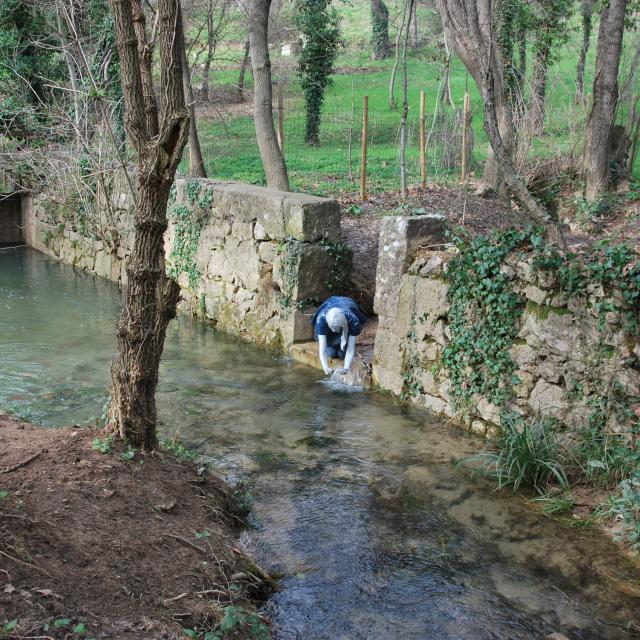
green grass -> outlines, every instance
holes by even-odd
[[[274,79],[287,78],[285,101],[285,155],[293,188],[323,195],[357,191],[361,151],[361,107],[364,94],[369,98],[369,127],[368,170],[370,192],[399,188],[398,141],[401,109],[391,110],[387,103],[389,76],[393,60],[371,61],[369,46],[370,20],[369,3],[364,0],[338,0],[336,6],[342,17],[342,28],[346,45],[335,64],[339,70],[326,94],[321,127],[321,144],[316,148],[304,144],[304,105],[292,58],[283,58],[275,47],[271,54]],[[582,124],[586,115],[586,109],[575,104],[575,72],[580,40],[579,21],[575,18],[568,44],[561,47],[549,72],[547,118],[544,135],[533,141],[530,156],[542,157],[579,152],[584,140]],[[256,142],[252,117],[241,116],[225,119],[201,119],[198,124],[208,174],[212,177],[264,185],[264,175]],[[407,161],[410,185],[419,182],[418,120],[419,91],[425,91],[427,131],[431,126],[442,75],[442,55],[434,40],[424,36],[420,50],[411,50],[408,63],[409,91],[409,140]],[[456,105],[461,108],[465,89],[469,91],[473,116],[474,147],[473,168],[480,173],[486,156],[487,140],[482,124],[482,101],[474,82],[458,59],[454,60],[451,81],[452,96]],[[459,172],[457,155],[447,159],[436,135],[428,146],[428,182],[444,183],[457,180]],[[241,27],[235,27],[234,41],[224,45],[220,54],[228,63],[212,72],[212,86],[236,83],[244,38]],[[597,30],[596,24],[586,68],[585,85],[588,89],[592,82]],[[420,6],[418,20],[421,34],[425,33],[426,26],[437,22],[432,9]],[[390,3],[391,39],[395,37],[395,18],[400,4]],[[402,102],[400,71],[396,79],[396,102]],[[640,177],[640,161],[636,161],[634,175]],[[251,74],[247,73],[247,86],[251,86]]]

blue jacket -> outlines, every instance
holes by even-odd
[[[342,336],[341,333],[335,333],[331,331],[326,320],[326,315],[330,308],[337,308],[344,314],[347,319],[349,336],[359,336],[367,320],[365,315],[361,310],[355,301],[348,297],[342,296],[332,296],[322,303],[313,316],[311,322],[314,327],[314,338],[316,341],[319,335],[323,335],[328,337],[328,343],[331,343],[331,338]]]

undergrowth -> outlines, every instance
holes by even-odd
[[[510,487],[515,492],[522,488],[530,488],[543,495],[550,483],[555,483],[565,490],[569,487],[567,472],[561,461],[562,457],[555,424],[551,421],[540,416],[525,420],[511,413],[504,413],[502,419],[502,429],[501,434],[495,443],[495,449],[484,451],[463,461],[465,465],[474,464],[474,471],[496,480],[499,488]]]

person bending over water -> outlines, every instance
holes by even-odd
[[[351,366],[355,353],[356,337],[361,333],[366,321],[366,317],[355,301],[350,298],[342,296],[332,296],[322,303],[315,313],[311,321],[314,327],[314,338],[319,344],[319,357],[325,374],[328,375],[334,372],[329,366],[328,359],[333,358],[344,359],[344,368],[335,370],[339,373],[346,373]]]

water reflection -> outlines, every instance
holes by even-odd
[[[616,580],[634,571],[600,535],[555,523],[528,509],[522,499],[496,495],[481,481],[472,481],[450,463],[453,457],[462,455],[474,444],[423,414],[394,405],[387,399],[320,383],[318,372],[217,334],[206,327],[183,318],[169,328],[158,399],[164,438],[180,427],[182,438],[205,454],[221,472],[233,478],[250,477],[257,527],[244,533],[242,542],[266,563],[284,573],[283,588],[265,604],[279,639],[531,639],[559,630],[572,640],[633,638],[623,625],[638,621],[638,602],[615,589]],[[0,407],[46,425],[85,423],[102,413],[120,298],[114,285],[71,270],[31,250],[0,251]]]

